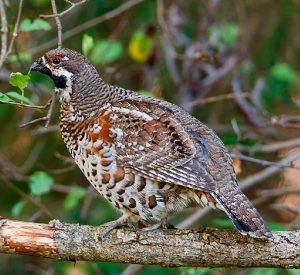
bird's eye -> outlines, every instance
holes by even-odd
[[[57,55],[58,56],[54,56],[50,57],[50,62],[56,65],[60,64],[62,60],[62,57]]]

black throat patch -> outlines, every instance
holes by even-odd
[[[64,89],[65,88],[67,87],[66,82],[67,82],[67,78],[63,75],[59,76],[53,75],[49,68],[45,67],[43,67],[40,71],[40,72],[49,76],[50,76],[53,81],[55,85],[55,87]]]
[[[50,77],[52,78],[54,83],[57,88],[61,88],[63,89],[67,87],[66,83],[67,81],[66,77],[62,75],[61,76],[57,76],[53,75]]]

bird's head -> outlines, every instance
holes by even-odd
[[[72,96],[81,98],[87,97],[88,93],[91,94],[95,90],[92,85],[89,89],[85,89],[87,82],[103,84],[103,83],[96,70],[82,54],[67,48],[62,48],[60,49],[50,50],[32,64],[30,68],[31,71],[38,71],[51,77],[54,83],[61,102],[69,102]]]
[[[33,63],[30,68],[31,71],[38,71],[51,77],[56,87],[59,88],[64,89],[72,84],[73,77],[80,73],[84,68],[84,64],[88,64],[87,59],[81,54],[77,52],[67,48],[60,49],[55,49],[49,51],[40,58]]]

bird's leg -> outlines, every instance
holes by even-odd
[[[152,225],[150,225],[146,223],[144,224],[148,225],[140,230],[144,231],[151,231],[157,229],[169,229],[174,228],[174,226],[167,224],[167,220],[165,217],[163,218],[158,222]]]
[[[99,240],[103,240],[104,238],[108,236],[108,235],[112,230],[126,225],[127,226],[132,226],[133,228],[133,225],[129,224],[128,223],[131,217],[131,215],[125,214],[123,214],[120,218],[114,221],[109,222],[104,224],[106,226],[107,226],[100,236],[99,235]]]

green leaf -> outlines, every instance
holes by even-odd
[[[22,102],[26,103],[30,105],[34,105],[34,103],[28,98],[16,92],[12,91],[8,92],[4,94],[8,96],[11,98],[16,99]]]
[[[38,18],[31,22],[31,20],[29,19],[25,19],[21,21],[20,26],[20,31],[24,31],[28,32],[40,30],[47,30],[45,31],[51,30],[51,26],[47,21]]]
[[[95,46],[90,55],[91,61],[97,64],[102,64],[102,65],[111,63],[119,59],[122,55],[123,50],[120,42],[106,39],[101,39],[103,40],[98,40],[95,45]]]
[[[11,210],[12,214],[12,215],[14,218],[18,218],[27,202],[23,200],[21,200],[15,204],[12,208]]]
[[[4,103],[8,103],[15,102],[5,94],[1,92],[0,93],[0,102]]]
[[[29,74],[23,75],[22,73],[18,72],[14,73],[10,73],[12,74],[10,75],[11,79],[9,83],[13,86],[18,87],[23,93],[24,91],[24,90],[27,86],[30,80],[30,76]]]
[[[137,92],[141,95],[146,96],[153,96],[151,92],[151,91],[144,90],[140,90]]]
[[[52,177],[47,173],[42,171],[35,171],[30,177],[29,187],[30,189],[31,194],[39,196],[45,194],[49,192],[54,182]]]
[[[83,54],[87,56],[91,49],[93,48],[94,44],[93,38],[87,34],[84,34],[82,41],[82,46]]]
[[[233,23],[229,23],[219,26],[213,26],[209,28],[209,38],[210,42],[214,48],[218,49],[222,48],[224,44],[229,48],[233,47],[240,33],[240,28],[237,24]]]
[[[64,202],[64,209],[67,210],[72,210],[85,195],[86,191],[86,189],[81,187],[73,187],[71,191],[67,196]]]
[[[11,63],[15,63],[19,61],[19,60],[25,62],[31,62],[32,60],[32,55],[28,53],[22,52],[24,53],[17,54],[19,55],[12,54],[8,56],[8,61]]]
[[[279,81],[284,82],[291,84],[295,83],[295,82],[297,79],[297,75],[295,71],[289,64],[284,64],[284,63],[282,64],[278,64],[274,65],[271,71],[271,77]]]

